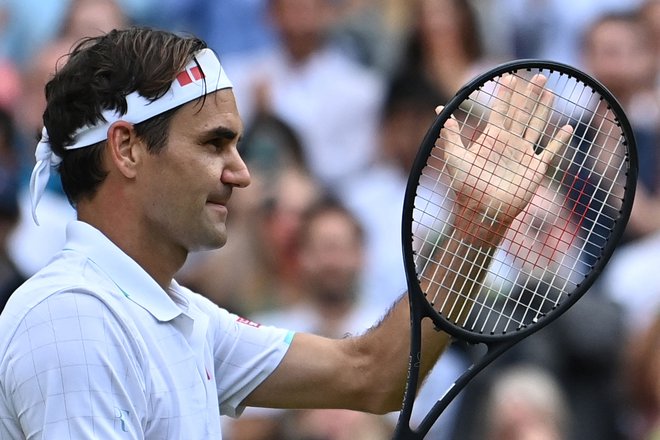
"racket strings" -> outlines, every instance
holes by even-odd
[[[420,176],[414,207],[412,233],[419,279],[425,286],[426,299],[442,317],[468,330],[480,333],[504,333],[532,325],[561,303],[587,275],[594,262],[598,260],[620,211],[624,194],[628,159],[625,147],[625,137],[613,112],[593,89],[570,76],[546,71],[547,85],[554,97],[551,109],[552,116],[541,123],[534,111],[545,103],[537,99],[522,106],[510,106],[502,117],[524,122],[523,136],[528,130],[535,131],[538,141],[529,147],[540,153],[568,122],[575,128],[571,143],[557,154],[552,168],[524,211],[515,217],[492,256],[478,250],[471,254],[447,255],[448,242],[460,240],[452,226],[458,216],[473,221],[474,211],[456,212],[457,197],[456,188],[460,187],[461,197],[471,198],[481,207],[484,195],[476,189],[482,183],[503,187],[513,196],[532,183],[527,175],[515,175],[515,183],[498,181],[497,176],[484,172],[484,181],[466,185],[457,181],[448,164],[449,149],[447,136],[436,143]],[[486,127],[497,108],[498,89],[504,86],[500,79],[485,84],[456,109],[453,115],[463,145],[471,145],[480,135],[497,142],[497,129],[492,135]],[[482,214],[478,221],[490,227],[508,207],[495,204]],[[473,176],[494,165],[486,154],[478,155],[466,172]],[[517,75],[519,85],[529,83],[530,74],[526,71]],[[457,273],[484,273],[486,276],[458,278]],[[518,87],[512,93],[523,93],[524,88]]]

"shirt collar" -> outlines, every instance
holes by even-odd
[[[126,297],[142,307],[160,321],[170,321],[181,314],[182,310],[148,273],[101,232],[89,224],[79,221],[73,221],[66,226],[67,241],[64,249],[81,253],[111,279]],[[177,293],[177,297],[181,296],[177,285],[174,281],[169,289]]]

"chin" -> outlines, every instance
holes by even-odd
[[[218,249],[226,245],[227,239],[227,234],[223,231],[222,233],[208,234],[204,237],[197,240],[195,244],[189,247],[189,252],[204,251],[208,251]]]

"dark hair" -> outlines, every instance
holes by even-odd
[[[618,23],[626,25],[638,26],[638,30],[649,45],[655,48],[657,44],[650,28],[646,23],[640,10],[633,10],[631,11],[613,11],[602,14],[589,24],[589,25],[583,32],[581,38],[581,46],[583,50],[589,49],[592,43],[593,32],[604,24],[614,23]]]
[[[18,159],[17,153],[14,146],[16,129],[14,118],[10,112],[4,109],[0,109],[0,222],[6,222],[15,223],[19,218],[18,194],[19,184],[19,174],[16,166]]]
[[[461,37],[459,40],[462,44],[462,48],[470,60],[477,60],[483,56],[484,52],[480,25],[476,11],[471,2],[464,0],[451,0],[458,13],[459,26]],[[405,65],[419,66],[423,64],[424,54],[424,40],[419,23],[420,17],[419,15],[407,42],[407,47],[404,48]],[[442,38],[442,36],[437,36],[437,38]]]
[[[43,118],[44,125],[47,130],[52,150],[63,159],[59,167],[63,188],[72,205],[84,197],[91,197],[107,174],[102,163],[103,141],[92,146],[73,150],[65,150],[65,146],[72,144],[74,132],[82,126],[96,123],[104,110],[117,110],[125,114],[127,107],[125,96],[135,91],[149,99],[157,99],[166,93],[176,76],[192,58],[193,54],[207,46],[205,42],[193,36],[184,36],[144,27],[132,27],[124,30],[114,30],[104,35],[83,39],[73,48],[66,63],[47,84],[45,89],[47,103]],[[157,152],[166,144],[170,119],[177,109],[173,109],[134,126],[138,136],[144,139],[150,151]]]
[[[336,196],[330,193],[325,193],[319,199],[304,211],[301,220],[301,226],[298,238],[298,246],[306,242],[309,238],[311,224],[316,220],[328,214],[337,214],[348,220],[352,225],[354,229],[356,238],[360,244],[364,243],[365,239],[365,231],[362,224],[358,219],[353,212],[348,209]]]
[[[436,107],[448,101],[449,97],[445,96],[429,81],[428,77],[418,70],[412,69],[408,70],[402,70],[391,78],[386,87],[384,103],[381,109],[381,119],[386,119],[395,115],[402,110],[414,110],[412,111],[432,114]]]
[[[276,173],[282,168],[289,165],[301,168],[306,167],[306,161],[300,136],[289,124],[275,114],[267,112],[259,112],[245,131],[241,144],[241,152],[244,159],[250,168],[253,167],[263,172],[270,173]]]

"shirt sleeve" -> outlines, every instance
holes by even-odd
[[[6,431],[8,438],[47,439],[119,438],[131,440],[143,438],[143,428],[139,414],[146,413],[145,387],[140,373],[141,351],[135,343],[135,339],[127,335],[128,331],[103,302],[91,294],[70,292],[50,296],[29,311],[18,326],[9,350],[4,354],[0,376],[5,409],[14,416],[0,430],[3,439]]]
[[[288,350],[294,335],[293,331],[258,324],[219,308],[215,346],[214,344],[214,362],[219,403],[222,414],[234,417],[240,415],[244,408],[241,404],[246,397],[275,370]]]

